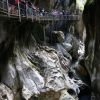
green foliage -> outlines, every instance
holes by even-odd
[[[95,2],[93,1],[95,0],[87,0],[86,4],[88,4],[88,5]]]

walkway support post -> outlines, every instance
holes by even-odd
[[[8,13],[8,17],[10,17],[10,12],[9,7],[10,9],[8,0],[7,1],[7,7]],[[4,3],[4,2],[3,1],[3,3]]]
[[[46,45],[46,34],[45,29],[46,31],[45,26],[44,24],[43,28],[44,36],[44,45]]]
[[[2,0],[3,4],[3,10],[4,8],[4,2],[5,4],[4,0]]]
[[[27,12],[28,8],[27,3],[26,5],[26,17],[28,20],[28,10]]]
[[[21,15],[19,2],[18,0],[18,12],[19,20],[21,23]]]

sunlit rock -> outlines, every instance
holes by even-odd
[[[27,100],[33,95],[38,95],[43,87],[44,87],[44,79],[43,78],[36,69],[32,68],[32,63],[28,60],[26,56],[23,56],[18,53],[17,52],[17,57],[19,57],[15,60],[17,60],[16,63],[16,70],[18,71],[19,77],[20,83],[21,81],[22,93],[23,97]]]
[[[1,83],[0,84],[0,100],[14,100],[14,96],[12,90],[5,85]]]
[[[64,42],[63,44],[62,42],[62,44],[66,50],[66,51],[70,51],[72,49],[72,45],[69,43]]]
[[[76,0],[76,6],[79,10],[83,11],[84,9],[85,3],[86,5],[87,0]]]
[[[14,61],[12,64],[12,60],[11,62],[10,60],[8,65],[3,72],[2,77],[2,79],[1,79],[4,84],[5,84],[13,91],[14,95],[14,99],[19,99],[20,100],[20,96],[19,91],[16,91],[20,88],[19,84],[19,80],[17,74],[16,67],[14,65]]]
[[[45,89],[46,87],[45,91],[45,93],[47,89],[49,91],[51,90],[56,92],[60,92],[59,91],[66,88],[67,89],[73,89],[71,90],[75,91],[76,95],[80,92],[79,87],[82,86],[83,82],[82,84],[82,81],[78,80],[76,81],[73,76],[73,79],[70,78],[67,73],[68,73],[69,69],[70,61],[66,58],[63,57],[63,55],[58,53],[58,55],[55,51],[51,50],[53,51],[45,51],[45,49],[40,49],[42,50],[39,50],[35,52],[35,56],[33,56],[37,59],[35,59],[37,62],[38,64],[41,60],[41,64],[39,64],[40,68],[44,71],[42,71],[43,73],[42,72],[45,82]]]
[[[78,51],[80,46],[80,42],[79,41],[76,37],[71,34],[67,34],[65,42],[71,44],[72,46],[70,53],[73,58],[78,59],[79,55]]]
[[[53,40],[53,41],[61,43],[64,42],[64,37],[65,39],[64,34],[62,31],[54,31],[52,32]]]
[[[2,82],[12,90],[10,91],[9,89],[8,94],[4,91],[5,89],[0,88],[3,92],[4,90],[3,94],[5,93],[8,95],[3,97],[1,93],[1,95],[0,100],[5,100],[1,98],[8,98],[8,100],[23,100],[21,99],[30,100],[78,100],[78,95],[80,92],[80,87],[83,86],[83,82],[78,78],[75,76],[77,76],[74,69],[73,71],[72,63],[74,66],[74,63],[80,59],[78,58],[84,55],[84,46],[75,36],[78,32],[78,34],[82,32],[83,31],[82,20],[78,22],[78,24],[73,23],[73,21],[60,21],[56,22],[56,21],[51,22],[53,21],[47,22],[45,21],[44,20],[42,24],[41,21],[32,23],[27,21],[28,22],[21,22],[21,24],[18,22],[14,21],[14,25],[12,21],[11,22],[11,27],[9,22],[7,25],[9,25],[8,29],[8,33],[13,34],[8,37],[7,36],[7,46],[5,43],[6,41],[4,42],[3,47],[0,43],[0,48],[1,52],[2,50],[6,56],[5,52],[6,50],[7,48],[7,56],[10,56],[9,49],[9,48],[13,47],[12,52],[11,58],[7,58],[7,64],[4,65],[4,69],[5,68],[3,73],[0,77]],[[62,9],[68,9],[68,13],[66,10],[66,14],[74,14],[76,9],[82,13],[84,7],[83,7],[85,3],[85,0],[81,1],[77,0],[64,0],[64,5],[62,4],[57,3],[58,8],[57,6],[56,8],[60,9],[60,13],[63,14]],[[38,0],[34,0],[34,5],[37,2],[37,7],[41,7],[41,9],[52,10],[52,12],[56,10],[50,8],[54,8],[54,7],[56,0],[48,0],[40,1],[42,0],[36,1]],[[6,34],[2,27],[1,22],[0,27],[1,31],[0,36],[1,36],[0,41],[1,44],[1,42],[5,40],[6,36]],[[68,35],[67,32],[67,25],[70,26],[70,30],[68,26]],[[8,46],[10,41],[13,46]],[[81,72],[81,70],[82,70],[82,74],[84,74],[82,69],[77,69]],[[15,29],[12,30],[12,26],[15,26]],[[74,26],[74,24],[77,27],[78,31]],[[47,45],[48,46],[43,46],[44,44]],[[46,23],[47,25],[48,23],[48,29],[47,27]],[[47,35],[49,35],[47,40]],[[51,44],[53,48],[49,48],[51,47]],[[1,64],[0,64],[1,67],[3,65]],[[38,2],[40,3],[39,5]],[[70,24],[72,23],[73,25]],[[58,31],[61,30],[63,31]],[[76,29],[76,34],[75,32]]]
[[[64,82],[62,73],[60,69],[61,69],[61,65],[60,64],[59,59],[56,53],[52,52],[49,53],[43,50],[44,51],[36,52],[35,56],[37,56],[40,60],[41,58],[41,60],[43,64],[41,65],[45,67],[44,71],[45,71],[44,75],[45,74],[44,76],[46,81],[45,80],[46,84],[45,82],[46,87],[47,87],[52,90],[57,91],[64,88]]]
[[[83,57],[85,53],[85,48],[84,44],[80,41],[79,50],[78,48],[78,53],[81,59],[82,55]]]

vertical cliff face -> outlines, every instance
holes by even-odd
[[[84,23],[86,27],[87,37],[85,42],[86,50],[85,49],[86,53],[85,51],[86,55],[86,59],[89,59],[89,63],[87,62],[89,65],[86,65],[91,67],[88,67],[88,71],[90,72],[91,75],[92,61],[93,63],[94,51],[95,37],[95,6],[94,2],[90,3],[86,2],[88,3],[85,5],[84,13],[83,11],[83,17]]]
[[[87,33],[86,44],[86,66],[90,74],[91,78],[91,84],[94,95],[95,100],[99,99],[100,91],[99,92],[100,88],[100,78],[99,80],[100,74],[99,74],[100,72],[100,65],[99,67],[100,63],[99,61],[100,57],[100,47],[99,49],[100,41],[100,33],[99,35],[100,29],[100,18],[99,20],[100,15],[99,11],[100,7],[100,1],[98,0],[90,0],[90,2],[87,2],[87,3],[84,10],[83,17],[86,28]]]

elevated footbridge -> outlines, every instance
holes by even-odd
[[[25,8],[24,6],[24,9],[21,7],[19,3],[16,5],[10,4],[8,0],[0,0],[0,18],[4,18],[17,19],[21,22],[23,20],[39,21],[57,21],[61,20],[59,21],[64,20],[62,21],[67,20],[73,20],[73,21],[81,19],[79,18],[81,17],[77,14],[60,14],[54,15],[50,12],[44,13],[44,15],[39,14],[38,12],[34,12],[33,8],[29,6],[26,5],[28,4],[24,4]],[[31,9],[32,10],[30,14],[28,10]]]

